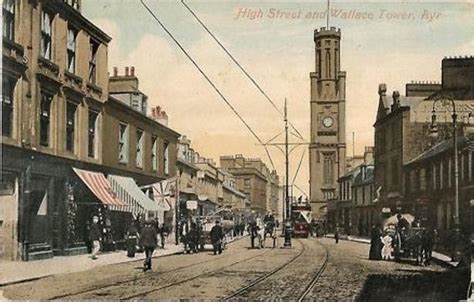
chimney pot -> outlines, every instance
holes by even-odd
[[[135,67],[133,66],[131,66],[130,70],[131,76],[135,76]]]
[[[113,67],[113,76],[116,77],[118,76],[118,68],[117,67]]]
[[[379,95],[385,95],[387,90],[386,84],[382,83],[383,84],[379,84],[379,88],[378,91]]]
[[[152,118],[154,118],[156,114],[155,112],[155,108],[151,108],[151,114]]]
[[[127,67],[129,66],[125,67],[125,76],[129,76],[129,67]]]

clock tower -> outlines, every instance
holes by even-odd
[[[311,94],[311,134],[309,150],[310,176],[310,199],[314,218],[322,218],[326,211],[325,206],[329,200],[337,198],[338,192],[338,178],[345,173],[346,163],[345,114],[345,103],[346,71],[340,71],[340,52],[341,30],[334,27],[324,28],[314,30],[315,54],[315,72],[310,72]]]

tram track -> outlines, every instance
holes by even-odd
[[[201,274],[196,275],[192,277],[184,279],[159,287],[150,289],[136,293],[120,298],[120,300],[129,300],[143,297],[151,293],[161,290],[176,286],[191,281],[201,278],[205,276],[209,276],[218,272],[222,270],[250,260],[260,257],[267,253],[271,251],[270,249],[266,249],[265,251],[254,256],[241,260],[214,270],[208,271]]]
[[[296,240],[301,244],[302,250],[294,257],[287,262],[266,274],[263,275],[253,281],[247,285],[241,288],[230,295],[226,296],[219,301],[228,301],[237,297],[251,288],[262,282],[270,277],[274,275],[278,272],[282,270],[302,256],[306,249],[303,243],[302,244],[300,240]]]
[[[122,285],[129,283],[147,279],[150,278],[150,274],[143,274],[132,278],[128,278],[124,280],[116,281],[112,283],[108,284],[104,284],[97,286],[89,287],[81,290],[53,296],[47,299],[52,300],[62,299],[95,292],[99,290],[116,287]],[[177,272],[181,270],[185,270],[189,268],[216,261],[215,257],[207,260],[192,263],[188,265],[181,266],[171,269],[163,271],[155,271],[154,273],[161,275],[169,273]],[[257,257],[264,253],[245,259],[248,260]],[[141,262],[144,260],[136,260],[131,262],[133,263],[137,262]]]
[[[267,279],[286,268],[300,258],[301,258],[306,251],[305,245],[299,240],[298,241],[302,246],[302,250],[294,257],[289,261],[266,274],[256,279],[247,285],[220,300],[221,301],[227,301],[231,300],[236,299],[238,300],[241,295],[260,284]],[[321,247],[323,247],[325,252],[323,262],[319,268],[313,276],[308,284],[302,294],[300,294],[296,300],[299,302],[304,300],[312,290],[317,283],[319,279],[324,272],[328,263],[329,256],[329,252],[327,248],[323,245],[321,243],[317,242]]]
[[[113,283],[109,284],[91,287],[78,291],[70,293],[58,295],[48,298],[51,300],[62,299],[67,297],[80,295],[93,292],[101,289],[118,286],[126,283],[138,281],[144,279],[149,278],[149,275],[145,274],[133,278],[129,278],[125,280],[117,281]],[[201,261],[187,265],[164,271],[157,271],[156,273],[162,274],[175,272],[180,270],[185,269],[202,264],[211,262],[216,260],[209,260]],[[136,260],[135,262],[141,262],[144,260]]]
[[[304,301],[305,298],[311,293],[318,281],[321,276],[324,272],[326,268],[329,261],[329,252],[328,248],[319,242],[316,242],[325,249],[325,257],[323,262],[321,266],[316,272],[312,278],[310,282],[306,287],[303,293],[298,297],[297,301],[299,302]]]

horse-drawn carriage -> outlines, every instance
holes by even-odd
[[[234,215],[232,211],[226,208],[222,208],[211,214],[207,216],[200,217],[200,225],[201,229],[200,244],[203,249],[207,245],[212,245],[210,234],[212,228],[217,220],[219,220],[224,233],[224,237],[222,241],[222,249],[225,249],[227,243],[233,235],[233,231],[235,226],[234,219]]]
[[[389,218],[384,224],[384,232],[392,237],[393,256],[397,262],[403,259],[415,260],[418,265],[428,265],[430,264],[433,247],[436,241],[436,232],[433,228],[426,226],[421,226],[420,223],[413,223],[414,217],[409,214],[395,215]]]

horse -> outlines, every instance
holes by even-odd
[[[275,223],[271,221],[268,222],[266,222],[265,225],[263,235],[263,246],[264,248],[267,236],[268,234],[269,236],[269,237],[273,239],[273,248],[277,247],[276,246],[277,236],[277,229]]]

